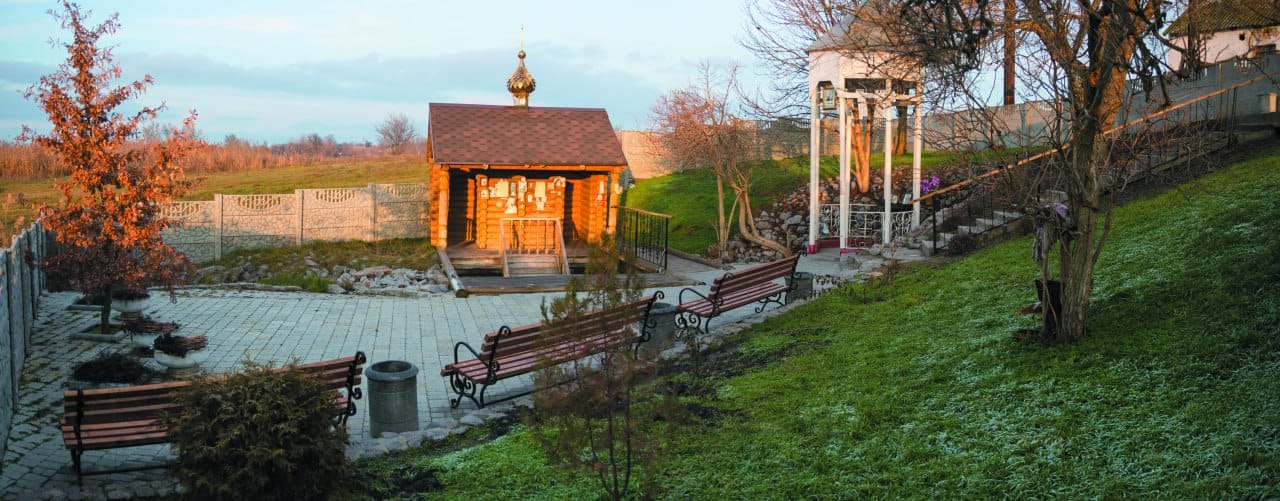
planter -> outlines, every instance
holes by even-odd
[[[111,308],[120,313],[119,317],[123,320],[140,317],[142,311],[149,305],[150,299],[150,295],[142,297],[125,299],[117,298],[113,298],[111,304]]]
[[[151,333],[134,333],[129,335],[131,343],[136,346],[150,349],[153,348],[155,339],[159,336],[159,334]]]
[[[154,351],[154,360],[161,365],[167,368],[169,374],[176,376],[186,376],[195,374],[198,370],[200,364],[209,357],[207,350],[202,349],[189,352],[185,356],[181,357],[168,354],[158,350]]]

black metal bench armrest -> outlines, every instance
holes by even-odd
[[[495,339],[489,359],[486,361],[484,357],[466,342],[461,341],[455,344],[454,355],[455,364],[462,361],[459,357],[459,348],[464,348],[471,353],[473,357],[486,367],[486,377],[482,384],[491,384],[497,380],[497,372],[500,368],[500,364],[496,359],[498,343]],[[498,339],[510,335],[510,327],[503,326],[499,329]]]
[[[654,305],[659,299],[663,299],[666,295],[661,291],[656,291],[649,298],[645,307],[645,313],[641,323],[641,334],[636,342],[637,349],[640,343],[648,342],[651,338],[651,332],[657,327],[657,319],[651,317],[651,311]]]
[[[689,287],[687,287],[682,289],[679,293],[678,298],[678,304],[682,305],[686,303],[685,298],[685,293],[687,292],[691,293],[704,300],[712,301],[709,297]]]

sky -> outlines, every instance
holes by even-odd
[[[137,0],[81,0],[93,25],[118,12],[121,30],[107,39],[128,80],[150,74],[156,82],[131,106],[166,104],[160,122],[177,124],[190,108],[198,112],[197,127],[205,139],[218,142],[230,134],[257,142],[283,142],[313,133],[347,142],[377,141],[375,128],[391,114],[406,113],[422,135],[426,132],[428,102],[512,104],[505,81],[515,68],[523,34],[526,64],[538,85],[529,100],[532,106],[604,107],[617,129],[647,128],[650,107],[662,93],[689,85],[699,61],[742,63],[746,85],[751,85],[751,56],[737,42],[743,30],[745,0],[645,0],[640,2],[569,0],[476,2],[452,0],[398,1],[251,1],[184,2]],[[13,141],[25,123],[38,131],[48,131],[47,117],[21,93],[66,59],[65,47],[49,43],[70,38],[48,11],[59,6],[55,1],[0,0],[0,140]]]

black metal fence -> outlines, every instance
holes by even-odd
[[[648,265],[660,273],[667,269],[669,223],[672,216],[626,207],[617,207],[617,216],[616,243],[619,254],[631,257],[640,262]]]

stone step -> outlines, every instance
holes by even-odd
[[[995,217],[1001,218],[1006,222],[1014,220],[1021,218],[1023,214],[1019,212],[1011,211],[996,210],[994,213]]]
[[[924,256],[929,257],[934,256],[934,241],[930,240],[922,240],[920,243],[920,247],[919,249]],[[941,252],[944,247],[942,244],[938,244],[938,252]]]
[[[1041,205],[1046,205],[1052,203],[1061,203],[1066,201],[1068,197],[1065,192],[1058,190],[1045,190],[1039,198]]]

